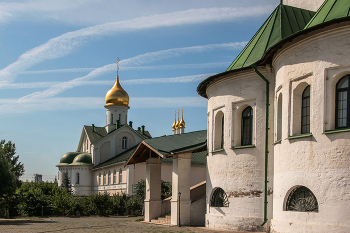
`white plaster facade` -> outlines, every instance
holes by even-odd
[[[206,87],[206,93],[208,100],[208,142],[206,208],[206,226],[210,228],[232,230],[279,232],[350,232],[350,127],[338,131],[335,126],[336,85],[339,80],[350,73],[350,60],[349,51],[350,26],[348,20],[340,23],[327,25],[294,37],[279,46],[271,55],[271,63],[260,64],[257,69],[270,81],[269,98],[269,126],[268,155],[267,224],[261,227],[264,220],[264,154],[266,98],[265,83],[252,68],[224,74],[212,80]],[[308,188],[317,199],[318,211],[301,212],[287,210],[287,201],[295,188],[304,186]],[[253,119],[252,142],[250,146],[240,147],[242,121],[242,110],[250,105],[253,110]],[[310,85],[310,133],[302,134],[301,125],[302,93]],[[225,191],[229,203],[227,207],[211,207],[212,194],[218,187]],[[307,9],[316,10],[323,2],[322,0],[306,1],[289,0],[284,3]],[[222,148],[220,145],[222,128],[224,141]],[[223,116],[224,128],[220,123]]]

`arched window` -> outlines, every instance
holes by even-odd
[[[310,85],[304,89],[304,90],[302,94],[302,108],[301,129],[301,134],[310,133]]]
[[[122,170],[120,167],[119,172],[119,184],[122,183]]]
[[[350,123],[348,115],[350,114],[350,105],[348,99],[349,101],[350,94],[349,81],[350,75],[345,76],[339,80],[336,86],[336,105],[335,116],[336,120],[335,125],[336,128],[345,128],[350,127]]]
[[[278,98],[277,111],[277,140],[281,140],[282,138],[282,93],[281,93]]]
[[[127,137],[124,136],[122,139],[122,149],[126,149],[127,147]]]
[[[102,180],[101,173],[99,173],[98,181],[99,185],[102,185]]]
[[[108,175],[108,185],[112,184],[111,183],[111,174],[109,170]]]
[[[243,146],[248,145],[252,145],[252,137],[253,119],[253,112],[252,107],[249,106],[245,108],[242,113],[242,118],[241,137],[241,145]]]
[[[224,115],[222,111],[220,111],[216,114],[215,119],[215,126],[214,131],[215,129],[214,142],[214,150],[224,149]]]
[[[103,185],[106,185],[106,172],[104,172],[103,177]]]
[[[213,193],[210,202],[210,206],[213,207],[229,207],[229,202],[226,194],[224,190],[220,188],[216,188]]]
[[[76,184],[79,184],[79,177],[80,179],[79,173],[77,173],[76,178]]]
[[[318,212],[318,203],[316,198],[312,192],[311,191],[311,190],[303,186],[298,186],[291,191],[288,197],[286,204],[286,210],[288,211],[309,212]]]
[[[113,175],[113,183],[116,184],[116,170],[114,170]]]

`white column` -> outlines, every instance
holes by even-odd
[[[146,188],[145,211],[145,222],[149,222],[153,219],[160,217],[161,213],[161,164],[158,164],[158,158],[149,158],[146,162]]]
[[[134,165],[128,165],[127,168],[127,193],[128,195],[132,195],[133,193],[134,175],[134,171],[135,173],[133,166]]]
[[[190,194],[190,180],[191,158],[191,153],[186,153],[173,156],[173,161],[172,184],[172,188],[171,211],[171,225],[177,225],[179,217],[178,216],[179,205],[178,202],[178,193],[181,192],[180,203],[180,217],[181,225],[190,225],[190,209],[191,205]]]

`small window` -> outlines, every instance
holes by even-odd
[[[119,169],[119,184],[123,183],[122,182],[122,169]]]
[[[113,114],[111,114],[111,124],[113,124]]]
[[[226,194],[224,190],[220,188],[216,188],[212,195],[210,203],[211,208],[212,207],[229,207],[229,202]]]
[[[304,90],[302,96],[302,111],[301,128],[301,134],[310,133],[310,86],[307,86]]]
[[[336,122],[335,127],[338,128],[346,128],[350,127],[350,123],[349,118],[348,116],[350,112],[349,95],[350,91],[349,84],[349,79],[350,75],[347,75],[339,80],[336,86],[336,107],[335,114]]]
[[[242,113],[242,118],[241,137],[241,145],[243,146],[248,145],[252,145],[252,135],[253,117],[253,112],[252,107],[249,106],[244,109]]]
[[[99,185],[102,185],[102,180],[101,173],[99,173],[98,182]]]
[[[279,96],[278,100],[277,109],[278,107],[277,112],[277,140],[281,140],[282,138],[282,92]]]
[[[79,181],[80,178],[79,173],[77,173],[76,178],[76,184],[80,184],[79,183],[80,179]]]
[[[106,185],[106,173],[104,171],[103,178],[103,185]]]
[[[308,212],[318,212],[318,203],[316,198],[312,192],[311,191],[311,190],[303,186],[299,186],[294,189],[291,192],[288,197],[286,205],[286,211]]]
[[[114,170],[113,175],[113,183],[116,184],[116,170]]]
[[[128,141],[127,137],[124,136],[122,139],[122,149],[127,149],[127,139]]]
[[[222,111],[220,111],[216,114],[215,119],[215,124],[214,128],[215,132],[214,139],[214,150],[224,149],[224,115]]]
[[[108,175],[108,185],[112,184],[111,183],[111,174],[109,170]]]

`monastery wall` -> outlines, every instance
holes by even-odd
[[[306,0],[308,1],[302,0],[284,0],[283,3],[283,4],[292,6],[309,10],[314,11],[316,12],[321,5],[323,4],[324,0]]]
[[[350,57],[348,52],[350,48],[349,38],[350,34],[349,26],[323,32],[291,45],[279,53],[274,59],[273,64],[276,74],[276,84],[275,89],[276,97],[282,96],[282,142],[275,145],[274,152],[275,159],[274,164],[274,200],[273,209],[272,232],[350,232],[350,211],[349,207],[350,191],[350,132],[335,132],[328,135],[327,130],[335,130],[335,88],[337,81],[345,75],[350,73]],[[311,190],[318,202],[318,212],[308,212],[286,211],[289,193],[297,186],[303,186]],[[287,137],[300,134],[297,123],[300,119],[297,113],[301,107],[300,96],[303,89],[310,84],[310,131],[313,135],[292,139]],[[277,114],[277,103],[275,103],[275,117]]]
[[[238,231],[265,231],[268,224],[263,227],[260,227],[264,220],[264,179],[265,152],[265,110],[266,104],[265,87],[265,83],[252,69],[240,74],[228,75],[217,80],[207,88],[208,102],[208,145],[206,194],[207,198],[206,226],[210,228],[235,230]],[[243,110],[248,106],[252,107],[253,113],[252,146],[248,147],[241,147],[241,120]],[[211,202],[212,194],[218,188],[223,189],[226,194],[228,202],[228,207],[212,207]],[[269,184],[268,209],[268,218],[272,218],[272,196],[271,196],[273,180],[273,151],[271,147],[269,156],[270,158],[269,164],[270,168],[269,172],[270,180]],[[217,148],[217,142],[220,138],[220,134],[216,131],[222,128],[215,119],[223,115],[224,117],[224,144],[223,149]],[[258,68],[265,76],[273,82],[273,74],[265,69]],[[270,124],[269,138],[270,137],[269,145],[272,145],[273,135],[273,124]],[[274,93],[273,84],[270,87],[270,95]],[[272,104],[270,110],[270,115],[274,114]]]

